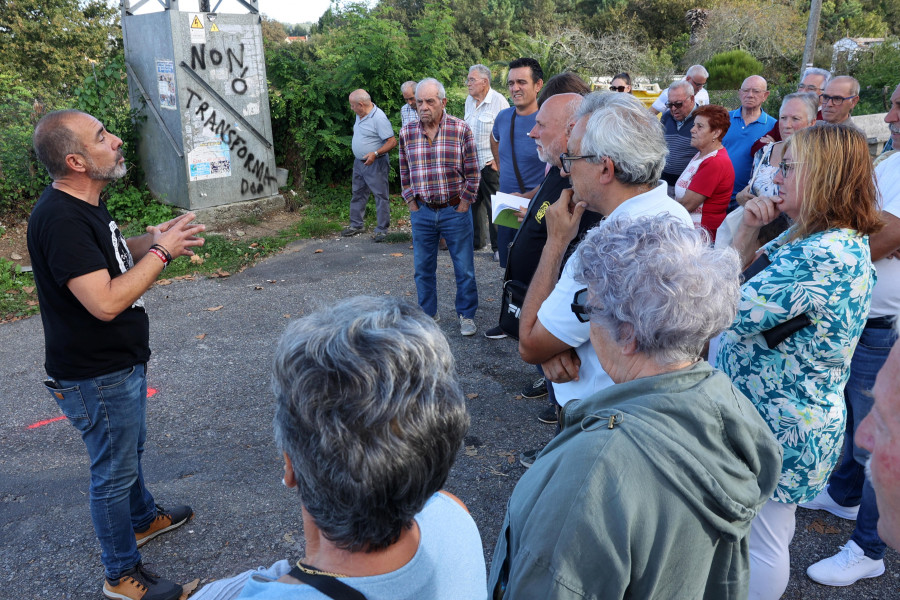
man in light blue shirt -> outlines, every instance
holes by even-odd
[[[730,112],[731,124],[722,142],[732,162],[735,173],[735,181],[729,211],[737,207],[736,194],[745,188],[752,174],[753,156],[751,150],[754,143],[766,134],[774,125],[776,120],[761,109],[769,94],[766,80],[757,74],[744,79],[739,94],[741,107]]]
[[[349,95],[350,106],[356,116],[352,141],[352,149],[354,156],[352,195],[350,207],[350,225],[341,231],[341,235],[347,237],[356,235],[365,230],[363,222],[367,203],[370,192],[375,196],[377,219],[374,240],[379,243],[385,239],[390,223],[390,214],[388,184],[389,166],[388,153],[398,144],[392,127],[383,111],[373,104],[369,95],[364,89],[357,89]]]
[[[405,104],[401,108],[401,127],[412,121],[418,120],[418,115],[416,105],[415,93],[416,81],[407,81],[401,85],[401,93],[404,99]]]

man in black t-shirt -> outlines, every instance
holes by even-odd
[[[146,364],[149,358],[149,326],[142,297],[171,259],[194,254],[189,248],[202,245],[203,225],[192,224],[192,212],[147,230],[147,234],[125,240],[99,196],[106,184],[126,174],[121,139],[108,132],[96,118],[77,110],[50,112],[38,123],[34,135],[34,150],[53,180],[36,204],[29,219],[28,243],[40,304],[45,338],[47,379],[44,384],[70,422],[80,432],[91,460],[90,510],[105,569],[104,595],[109,598],[151,598],[163,600],[180,598],[182,586],[153,574],[142,565],[138,547],[160,534],[179,527],[193,515],[189,506],[177,506],[167,510],[157,505],[142,481],[141,458],[146,435]]]

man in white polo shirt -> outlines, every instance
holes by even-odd
[[[590,341],[590,326],[587,318],[583,320],[570,309],[574,298],[583,287],[574,280],[574,254],[560,271],[565,250],[576,234],[583,212],[587,209],[609,217],[624,214],[634,217],[666,213],[692,227],[691,217],[682,205],[667,196],[665,183],[659,181],[668,152],[661,126],[655,117],[636,99],[628,94],[594,93],[585,98],[576,114],[567,152],[561,157],[563,169],[571,174],[572,189],[563,191],[559,201],[553,204],[546,213],[547,239],[539,264],[530,284],[520,317],[519,350],[523,360],[532,364],[541,364],[547,379],[552,382],[557,402],[562,406],[574,399],[582,399],[613,383],[602,368]],[[525,453],[520,460],[527,466],[533,461],[533,454]]]

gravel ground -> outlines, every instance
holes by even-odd
[[[231,277],[159,284],[144,296],[150,313],[152,354],[148,384],[157,391],[148,402],[148,441],[144,459],[145,477],[160,504],[191,503],[196,517],[186,526],[143,547],[144,561],[169,578],[184,582],[200,579],[202,583],[283,558],[302,556],[303,542],[297,498],[281,486],[282,464],[272,441],[269,369],[275,343],[288,321],[342,297],[360,294],[406,296],[416,301],[410,244],[374,244],[368,234],[349,239],[334,238],[299,242],[282,253]],[[102,567],[88,512],[88,464],[81,439],[63,419],[30,429],[32,424],[59,416],[59,409],[42,388],[43,337],[39,317],[0,326],[0,410],[6,417],[0,425],[0,598],[70,599],[101,598]],[[546,401],[517,398],[519,390],[535,378],[534,368],[519,361],[514,341],[484,339],[482,332],[496,324],[501,271],[488,252],[475,253],[481,305],[476,318],[479,334],[463,339],[453,318],[454,284],[452,266],[446,252],[438,258],[439,322],[450,342],[472,415],[472,427],[446,487],[467,503],[482,533],[486,557],[489,561],[509,497],[524,469],[518,464],[518,452],[546,444],[554,430],[535,419]],[[900,563],[897,552],[888,552],[886,575],[845,588],[829,588],[811,582],[804,574],[808,565],[835,552],[849,538],[853,524],[825,513],[800,510],[792,553],[792,577],[785,599],[900,598]]]

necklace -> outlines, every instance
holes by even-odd
[[[302,572],[313,575],[320,575],[332,577],[339,578],[347,577],[347,575],[324,571],[315,568],[311,566],[305,565],[299,560],[296,562],[297,566]]]

